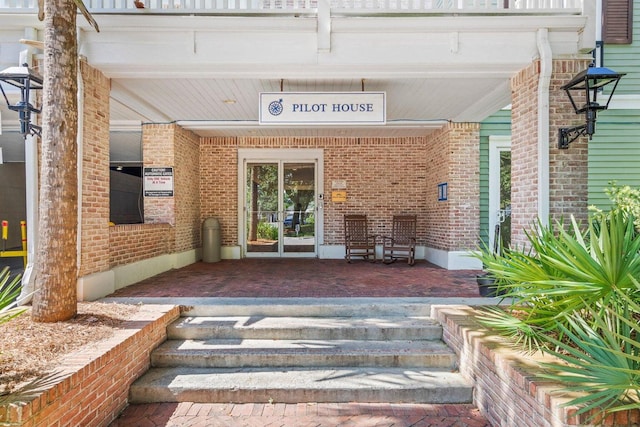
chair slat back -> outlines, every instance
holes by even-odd
[[[366,215],[345,215],[344,219],[345,223],[345,235],[348,240],[352,242],[367,242],[368,230],[367,219]]]
[[[402,244],[407,243],[416,238],[416,229],[417,215],[393,215],[392,232],[392,237],[395,242]]]

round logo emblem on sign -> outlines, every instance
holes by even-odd
[[[274,116],[280,115],[283,111],[282,99],[279,99],[281,100],[271,102],[268,107],[269,113]]]

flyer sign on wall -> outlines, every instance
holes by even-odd
[[[173,167],[153,167],[151,168],[144,168],[144,197],[173,197],[174,193],[173,184],[174,181],[173,176]]]
[[[259,123],[266,125],[272,124],[303,125],[338,125],[342,124],[359,125],[384,125],[386,121],[386,92],[262,92],[259,99]]]

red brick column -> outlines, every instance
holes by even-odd
[[[175,124],[148,124],[143,126],[142,147],[143,145],[143,168],[164,167],[174,167],[174,158],[175,152],[174,141],[176,126]],[[176,222],[175,211],[175,197],[144,197],[144,223],[167,223],[173,226]]]
[[[84,61],[80,61],[80,70],[83,81],[83,97],[82,101],[83,115],[82,126],[83,143],[81,151],[82,157],[78,160],[82,163],[81,180],[82,185],[81,206],[81,221],[80,242],[81,256],[78,277],[109,270],[109,198],[110,183],[109,172],[109,97],[110,87],[109,80],[99,71],[93,68]]]
[[[512,245],[519,246],[525,244],[527,240],[524,231],[530,229],[538,215],[539,186],[538,178],[538,82],[540,73],[539,62],[536,61],[516,75],[511,81],[512,93],[512,126],[511,149],[511,163]]]
[[[175,154],[174,185],[175,213],[175,252],[181,252],[201,247],[201,222],[200,217],[201,213],[200,190],[200,155],[199,150],[200,138],[190,131],[176,127],[174,137]]]
[[[144,197],[144,211],[145,223],[166,223],[172,226],[170,233],[168,253],[180,252],[200,247],[200,197],[199,138],[191,132],[185,130],[174,124],[151,124],[143,126],[143,163],[145,168],[154,167],[173,167],[174,197]]]
[[[479,222],[479,125],[472,123],[454,123],[448,125],[429,139],[426,145],[427,162],[426,171],[427,239],[427,247],[448,251],[472,250],[478,247]],[[438,187],[439,183],[447,183],[448,201],[438,201]]]
[[[573,215],[582,220],[587,218],[587,188],[588,168],[587,148],[583,137],[574,142],[568,150],[557,149],[558,128],[578,124],[582,117],[576,116],[565,93],[559,88],[587,66],[588,60],[554,60],[550,85],[549,102],[549,133],[548,138],[549,160],[549,215],[552,220]],[[538,88],[540,73],[540,66],[537,60],[511,80],[512,93],[512,244],[517,245],[526,245],[527,241],[524,231],[529,230],[538,218],[538,204],[546,189],[540,189],[538,181]]]
[[[576,115],[564,90],[559,89],[578,73],[588,67],[590,60],[558,60],[553,62],[553,73],[550,85],[550,105],[556,108],[551,108],[550,121],[550,151],[549,160],[550,190],[549,198],[551,219],[558,220],[563,217],[568,220],[572,214],[580,221],[585,223],[588,217],[588,137],[581,137],[571,143],[569,149],[561,150],[557,148],[558,134],[558,128],[584,124],[584,114]]]

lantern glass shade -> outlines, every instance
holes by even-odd
[[[18,66],[10,67],[0,72],[0,82],[4,82],[20,89],[33,89],[37,90],[43,88],[43,79],[41,75],[26,65]]]
[[[40,135],[41,128],[31,123],[31,117],[33,113],[37,114],[42,111],[30,103],[31,91],[43,89],[43,77],[26,65],[26,64],[22,66],[10,67],[0,72],[0,90],[9,109],[18,112],[20,125],[20,133],[26,138],[27,134]],[[4,89],[2,83],[5,83],[16,88],[20,91],[20,100],[12,106],[9,100],[7,94]]]
[[[565,90],[577,115],[588,110],[602,110],[607,109],[619,81],[626,73],[618,73],[608,68],[591,66],[579,73],[571,79],[572,80],[560,88]],[[613,85],[607,94],[602,89],[609,85]],[[599,103],[598,97],[602,98]]]

